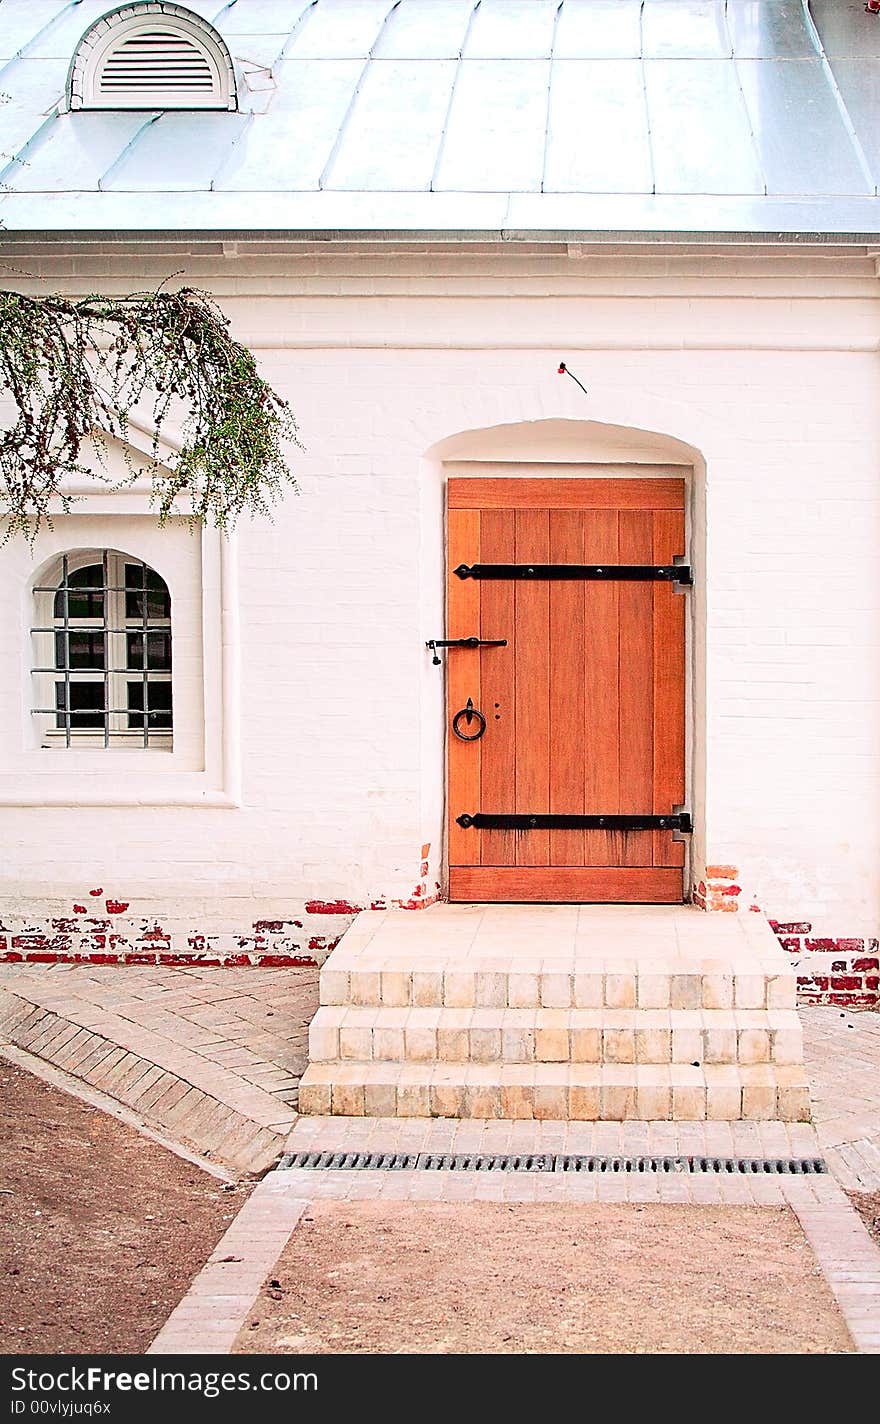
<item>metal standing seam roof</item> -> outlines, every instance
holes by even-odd
[[[66,111],[66,74],[79,39],[114,0],[0,0],[0,222],[11,232],[169,232],[522,235],[665,233],[870,236],[880,232],[880,16],[866,14],[861,0],[398,0],[191,0],[187,7],[213,24],[233,55],[239,111]]]

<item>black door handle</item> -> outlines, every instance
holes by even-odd
[[[460,647],[477,648],[485,646],[507,646],[509,641],[505,639],[495,640],[483,639],[476,636],[449,640],[433,639],[426,641],[426,647],[433,652],[432,665],[440,665],[441,660],[437,653],[437,648],[447,648]]]

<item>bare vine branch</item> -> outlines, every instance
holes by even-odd
[[[71,475],[108,479],[105,470],[83,462],[85,442],[95,444],[100,465],[102,436],[116,437],[125,444],[129,474],[125,484],[143,473],[151,476],[151,497],[161,523],[178,509],[178,497],[186,497],[186,515],[192,523],[209,521],[222,530],[230,529],[243,511],[266,516],[286,487],[297,488],[282,451],[284,440],[300,445],[291,408],[258,373],[253,354],[230,336],[228,320],[207,294],[190,288],[113,297],[91,295],[75,302],[56,295],[36,297],[0,290],[0,386],[10,393],[16,410],[12,423],[0,431],[0,516],[6,519],[6,537],[19,532],[32,541],[55,507],[66,512],[74,498],[62,486]],[[135,468],[128,443],[130,421],[140,401],[150,401],[151,453],[147,465]],[[159,462],[163,429],[176,411],[182,411],[180,450]]]

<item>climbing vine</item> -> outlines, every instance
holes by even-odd
[[[18,531],[31,541],[55,510],[68,511],[73,497],[63,486],[73,476],[89,476],[112,482],[106,467],[106,436],[124,441],[128,483],[144,473],[151,477],[151,497],[161,522],[181,508],[193,524],[206,520],[227,531],[243,511],[265,515],[286,486],[296,486],[283,454],[284,440],[299,444],[292,411],[259,374],[252,353],[230,336],[228,320],[207,294],[191,288],[112,297],[93,295],[72,301],[56,295],[34,296],[0,290],[0,516],[5,516],[7,538]],[[150,432],[150,455],[139,465],[128,442],[134,422]],[[4,419],[10,395],[13,404],[9,420]]]

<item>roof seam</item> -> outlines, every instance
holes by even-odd
[[[318,0],[313,0],[302,10],[289,33],[278,56],[277,62],[285,58],[288,48],[292,44],[308,21],[313,15],[316,9]]]
[[[550,121],[554,71],[554,62],[557,33],[563,6],[563,0],[558,0],[555,12],[550,45],[547,91],[545,112],[544,137],[541,172],[540,187],[541,192],[545,192],[545,186],[550,140]]]
[[[218,191],[215,186],[218,180],[234,159],[238,147],[249,131],[256,116],[253,111],[244,114],[245,122],[239,126],[239,131],[228,150],[223,156],[214,171],[209,184],[209,191]]]
[[[137,128],[121,151],[98,180],[98,191],[105,192],[107,182],[124,161],[135,145],[151,126],[156,123],[160,116],[160,112],[152,112],[141,126]]]
[[[44,117],[42,122],[35,131],[0,170],[0,185],[2,185],[9,174],[18,166],[27,166],[26,154],[39,148],[48,136],[49,131],[59,116],[57,104],[50,113]]]
[[[68,4],[47,22],[17,51],[10,62],[25,56],[27,51],[34,45],[49,31],[59,24],[69,11],[73,10],[80,4],[82,0],[69,0]]]
[[[386,11],[375,37],[369,49],[350,100],[338,129],[335,139],[318,180],[318,189],[323,190],[344,141],[351,117],[374,54],[374,50],[380,39],[390,15],[396,10],[400,0],[395,0]]]
[[[805,25],[815,47],[827,81],[842,121],[869,189],[875,195],[878,190],[874,175],[845,104],[823,44],[809,8],[809,0],[801,0]]]
[[[480,7],[481,0],[476,0],[472,7],[461,43],[445,116],[440,135],[437,151],[431,173],[427,191],[432,192],[436,191],[436,184],[440,168],[445,152],[446,140],[465,51],[477,11]]]

